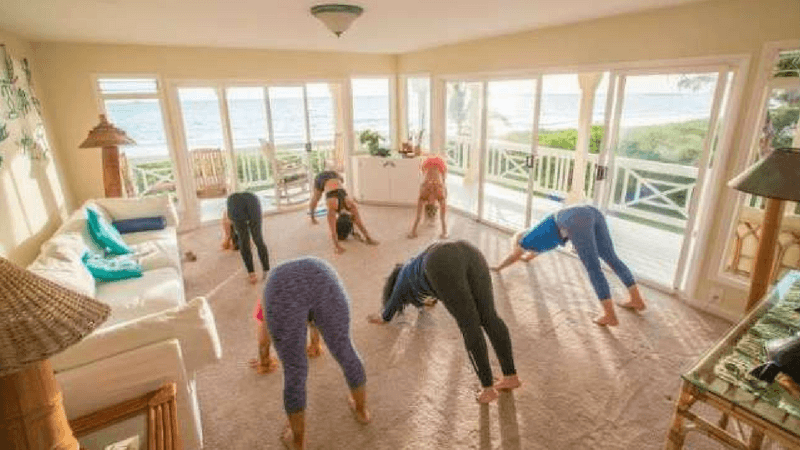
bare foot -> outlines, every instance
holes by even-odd
[[[345,249],[343,247],[339,246],[335,248],[335,253],[337,254],[341,254],[345,252]]]
[[[480,393],[476,396],[476,400],[480,403],[487,404],[493,401],[499,397],[499,395],[495,388],[490,386],[482,389]]]
[[[316,358],[322,355],[323,353],[322,347],[319,344],[315,345],[312,344],[307,347],[307,353],[308,357],[312,358]]]
[[[511,376],[505,376],[493,385],[496,390],[509,391],[520,387],[522,384],[517,375],[513,375]]]
[[[371,417],[369,412],[365,405],[363,411],[358,411],[354,399],[350,396],[348,396],[348,405],[352,412],[355,419],[360,423],[365,425],[371,422]]]
[[[379,242],[369,237],[364,241],[369,245],[378,245],[379,243]]]
[[[374,324],[382,324],[386,323],[380,315],[376,314],[369,314],[367,317],[368,322]]]
[[[417,237],[418,236],[416,232],[411,232],[407,234],[407,238],[409,239],[413,239]]]
[[[285,447],[290,450],[302,450],[301,448],[295,445],[293,437],[293,433],[289,424],[287,423],[283,431],[281,436],[281,440]]]
[[[252,284],[256,284],[258,280],[258,279],[257,275],[253,272],[252,272],[248,274],[249,282]]]
[[[617,326],[618,324],[618,319],[614,316],[610,316],[604,315],[594,319],[594,321],[597,325],[604,326]]]
[[[266,374],[274,372],[278,367],[278,363],[276,358],[271,357],[266,364],[261,364],[260,360],[256,358],[251,359],[249,362],[250,367],[255,370],[259,374]]]
[[[443,232],[445,233],[441,233],[439,237],[441,239],[447,239],[449,235],[447,234],[449,233]]]
[[[627,302],[623,303],[618,303],[618,306],[631,310],[639,312],[643,311],[647,308],[643,301],[631,299]]]

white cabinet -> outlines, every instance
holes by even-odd
[[[419,158],[386,158],[370,156],[353,156],[353,164],[354,184],[356,191],[356,199],[365,202],[414,205],[417,201],[421,179]]]

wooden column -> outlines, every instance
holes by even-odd
[[[746,311],[750,311],[764,295],[768,288],[770,282],[772,265],[775,253],[775,247],[780,227],[783,209],[783,201],[778,199],[767,198],[760,238],[752,273],[750,290],[748,300],[746,307]]]
[[[107,146],[102,148],[103,176],[105,193],[105,197],[122,197],[122,184],[120,174],[119,152],[117,146]]]
[[[0,442],[5,450],[5,443],[11,443],[10,449],[21,450],[37,450],[41,449],[56,450],[78,450],[79,446],[69,426],[63,406],[61,392],[56,381],[49,361],[45,360],[30,365],[20,371],[0,377]]]

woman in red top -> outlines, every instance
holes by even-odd
[[[430,211],[429,216],[435,216],[437,202],[439,205],[442,231],[440,237],[447,238],[446,211],[447,190],[445,183],[445,177],[447,170],[446,163],[443,158],[437,155],[428,157],[422,162],[421,167],[424,178],[421,184],[418,198],[416,216],[411,229],[408,235],[409,239],[417,237],[417,230],[422,214],[423,209]]]

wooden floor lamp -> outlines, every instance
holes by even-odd
[[[12,450],[78,450],[78,444],[68,424],[61,394],[48,358],[76,343],[107,319],[111,309],[104,304],[65,288],[21,268],[0,257],[0,448]]]
[[[80,144],[79,148],[93,148],[102,147],[103,174],[105,197],[122,197],[122,185],[120,173],[119,153],[118,146],[135,144],[134,140],[128,137],[126,133],[109,122],[104,114],[99,115],[100,123],[90,131],[84,142]]]
[[[728,186],[743,192],[765,197],[766,204],[760,238],[752,273],[750,290],[745,311],[750,311],[764,295],[770,283],[776,244],[783,214],[783,201],[800,201],[800,148],[781,148],[775,150],[767,156],[760,160],[729,182]]]

